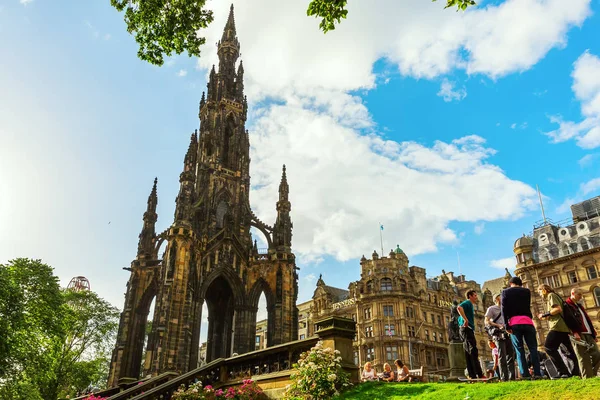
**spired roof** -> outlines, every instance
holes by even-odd
[[[395,248],[395,253],[398,254],[404,254],[403,250],[401,249],[400,248],[398,244],[396,250]]]

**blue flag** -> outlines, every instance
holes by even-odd
[[[384,230],[384,226],[382,225],[380,225],[380,229],[383,230]]]

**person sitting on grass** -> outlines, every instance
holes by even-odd
[[[365,363],[363,371],[361,377],[362,382],[366,381],[372,381],[377,380],[377,378],[375,370],[372,366],[371,362],[366,362],[368,363]]]
[[[393,382],[395,379],[394,373],[391,368],[391,366],[387,363],[385,363],[383,367],[384,370],[382,374],[382,380],[388,382]]]
[[[408,367],[404,365],[402,361],[398,359],[396,359],[394,363],[396,367],[396,377],[398,382],[411,382],[412,380]]]

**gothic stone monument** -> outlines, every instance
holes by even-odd
[[[159,234],[155,232],[157,197],[156,179],[149,197],[136,257],[131,264],[124,305],[110,367],[109,385],[136,380],[141,373],[154,375],[167,371],[185,372],[197,367],[202,307],[205,302],[208,308],[207,361],[254,350],[257,307],[261,293],[265,293],[268,316],[268,347],[297,339],[298,319],[296,304],[298,289],[295,257],[291,250],[292,228],[288,184],[284,165],[279,190],[279,200],[276,204],[277,218],[273,227],[261,222],[252,211],[249,203],[250,175],[249,139],[245,124],[248,109],[243,83],[244,70],[241,61],[236,69],[236,62],[240,53],[232,6],[222,37],[218,45],[219,70],[211,69],[206,96],[202,94],[199,110],[200,130],[193,133],[185,158],[173,223],[167,230]],[[260,255],[250,232],[251,226],[262,232],[268,244],[268,251]],[[156,298],[152,328],[148,340],[143,368],[142,358],[148,314],[152,300]],[[167,245],[164,254],[159,258],[158,252],[164,241]]]

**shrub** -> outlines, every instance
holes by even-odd
[[[172,399],[175,400],[216,400],[220,399],[237,400],[259,400],[266,399],[265,395],[258,385],[250,379],[248,379],[243,381],[242,385],[238,387],[230,387],[226,390],[220,389],[215,390],[212,386],[208,385],[203,387],[201,382],[194,383],[187,388],[183,385],[173,394]]]
[[[286,392],[286,399],[301,399],[322,400],[331,398],[339,395],[340,391],[349,386],[349,374],[343,371],[341,364],[341,359],[339,351],[328,348],[324,348],[320,340],[310,351],[301,354],[297,364],[294,364],[295,371],[290,375],[291,383]]]

